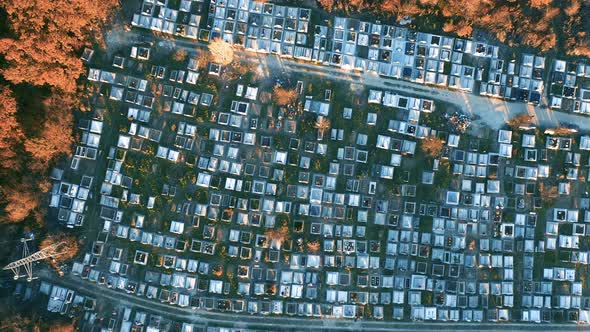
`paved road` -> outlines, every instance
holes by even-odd
[[[254,316],[246,314],[215,312],[173,306],[98,285],[70,274],[60,278],[47,269],[38,269],[37,274],[41,280],[71,289],[83,295],[87,295],[101,301],[107,301],[133,307],[140,310],[156,313],[177,321],[193,323],[203,326],[214,326],[287,331],[415,331],[435,329],[440,332],[451,331],[494,330],[509,331],[513,330],[526,331],[537,331],[541,328],[556,331],[579,331],[588,330],[587,326],[568,324],[547,324],[511,323],[474,323],[462,322],[458,323],[432,322],[410,322],[356,321],[340,319],[294,318],[280,316]]]
[[[477,127],[487,126],[493,129],[498,129],[504,125],[506,121],[515,115],[523,113],[534,115],[534,122],[541,127],[555,127],[561,124],[577,124],[581,130],[590,131],[590,117],[569,113],[555,111],[551,109],[518,102],[509,102],[501,99],[484,97],[465,92],[420,84],[407,81],[385,78],[373,73],[361,73],[323,65],[283,58],[270,54],[264,54],[245,51],[237,51],[238,56],[243,59],[258,64],[265,73],[276,74],[292,72],[308,74],[334,80],[340,80],[360,84],[373,88],[392,90],[402,94],[409,94],[441,101],[455,105],[466,113],[473,115],[476,119],[473,124]],[[115,49],[122,46],[139,40],[147,31],[140,29],[134,29],[130,31],[112,31],[107,34],[107,44]],[[207,48],[207,44],[168,37],[154,37],[159,47],[182,48],[193,53],[197,49]]]

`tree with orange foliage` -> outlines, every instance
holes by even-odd
[[[317,241],[308,242],[306,246],[308,251],[309,252],[313,254],[317,254],[319,251],[321,247],[320,242],[316,240]]]
[[[24,137],[16,118],[17,106],[16,101],[9,87],[5,86],[0,86],[0,169],[8,169],[13,172],[15,168],[18,168],[18,163],[16,149],[16,144],[20,143]]]
[[[76,330],[75,327],[75,322],[71,321],[72,322],[64,322],[56,323],[50,326],[48,330],[48,332],[73,332]]]
[[[38,171],[46,168],[48,163],[58,156],[71,153],[71,148],[74,140],[72,136],[73,116],[69,107],[71,102],[67,96],[54,94],[45,101],[46,113],[46,119],[40,134],[38,136],[27,139],[24,144],[25,150],[31,154],[33,161],[30,166],[33,170]]]
[[[298,96],[297,90],[293,89],[287,89],[283,87],[277,86],[275,86],[273,90],[273,99],[274,103],[280,106],[285,106],[293,104],[296,100]]]
[[[564,126],[560,126],[555,128],[546,130],[552,132],[553,135],[560,136],[568,136],[573,134],[574,132],[573,130],[568,128]]]
[[[231,66],[228,66],[226,71],[222,75],[222,79],[230,81],[238,79],[242,76],[254,71],[255,69],[253,64],[245,61],[236,60],[231,63]]]
[[[533,8],[542,8],[547,6],[551,4],[552,2],[552,0],[531,0],[530,2],[530,6]]]
[[[456,24],[454,24],[454,23],[450,21],[444,24],[443,31],[449,33],[454,33],[461,37],[467,37],[471,36],[473,29],[469,24],[464,21],[461,21]]]
[[[48,247],[56,243],[64,242],[58,247],[57,251],[59,254],[55,257],[50,259],[50,263],[54,268],[59,269],[60,264],[64,262],[68,261],[74,258],[78,253],[80,248],[77,239],[72,235],[66,235],[65,233],[49,234],[40,244],[40,250]]]
[[[0,322],[0,331],[21,332],[38,332],[42,331],[55,332],[71,332],[75,331],[75,321],[70,320],[68,321],[47,320],[47,317],[43,317],[35,312],[26,312],[26,316],[20,312],[16,312],[15,308],[10,306],[5,303],[0,303],[1,305],[5,305],[8,312],[3,312],[3,318]],[[18,309],[22,311],[22,307]]]
[[[317,0],[320,6],[321,7],[328,12],[331,12],[334,6],[334,0]]]
[[[272,245],[276,245],[276,247],[280,248],[281,244],[286,241],[290,240],[290,232],[288,224],[285,222],[278,227],[270,228],[265,231],[265,235]]]
[[[322,140],[326,131],[331,128],[331,123],[329,119],[323,116],[318,116],[314,125],[314,126],[318,131],[318,140]]]
[[[227,65],[231,63],[234,59],[234,50],[233,45],[219,38],[215,38],[208,46],[210,53],[211,61],[212,61],[221,65]]]
[[[383,1],[380,3],[379,10],[385,12],[391,13],[395,13],[396,14],[400,12],[402,5],[401,1],[399,0],[392,0],[388,1]]]
[[[580,56],[590,57],[590,38],[588,38],[590,34],[589,28],[587,24],[590,13],[590,3],[582,0],[571,0],[570,5],[564,9],[565,19],[561,26],[564,32],[569,32],[563,34],[566,38],[566,43],[565,48],[568,54]]]
[[[421,149],[428,157],[435,158],[439,156],[441,154],[444,144],[443,140],[437,137],[433,136],[429,136],[422,140],[421,145]]]
[[[91,36],[100,30],[101,26],[109,16],[113,9],[117,7],[119,0],[71,0],[66,2],[54,0],[6,0],[1,4],[7,13],[8,20],[13,36],[0,39],[0,50],[8,64],[1,72],[6,79],[16,84],[25,82],[41,86],[46,84],[68,93],[76,92],[76,80],[83,71],[82,61],[76,53]]]
[[[549,204],[553,203],[559,196],[559,194],[557,186],[543,183],[544,182],[540,182],[539,185],[539,193],[541,197],[541,199],[544,203]]]
[[[24,316],[19,313],[13,315],[7,315],[4,319],[0,321],[0,330],[5,331],[17,332],[34,331],[39,331],[39,328],[36,323],[34,323],[30,317]]]
[[[224,270],[222,265],[217,264],[213,266],[212,271],[213,275],[219,277],[223,275],[223,270]]]
[[[181,62],[185,61],[188,55],[188,52],[185,50],[180,48],[176,50],[175,50],[172,55],[172,58],[174,61]]]
[[[508,126],[512,128],[517,128],[521,126],[525,126],[531,124],[532,122],[533,117],[527,113],[522,113],[512,117],[512,118],[507,121]]]
[[[12,186],[3,188],[1,193],[2,195],[2,201],[6,204],[4,208],[5,216],[0,218],[0,221],[7,222],[19,222],[28,217],[34,209],[35,210],[39,205],[39,197],[34,192],[32,188],[28,185],[19,184],[15,187]]]

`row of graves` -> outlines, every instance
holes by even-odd
[[[57,313],[64,315],[72,314],[81,308],[86,311],[91,312],[95,309],[96,300],[78,293],[73,290],[63,287],[45,282],[41,282],[39,286],[39,292],[49,297],[46,308],[48,312]]]
[[[405,28],[363,21],[351,18],[335,17],[332,29],[325,26],[317,26],[315,34],[313,60],[328,65],[365,72],[375,72],[383,76],[406,80],[423,84],[442,86],[479,94],[527,102],[538,103],[543,93],[543,81],[546,58],[524,53],[521,60],[503,58],[500,47],[482,42],[420,32]]]
[[[227,42],[238,45],[255,52],[271,53],[303,59],[310,60],[312,49],[308,47],[309,24],[311,13],[310,9],[286,6],[249,0],[212,1],[190,0],[183,0],[179,2],[164,0],[143,0],[140,12],[133,15],[132,24],[134,26],[205,42],[219,38]]]
[[[446,146],[439,160],[447,162],[456,184],[443,191],[441,207],[433,212],[431,245],[432,243],[432,270],[430,275],[433,279],[435,304],[444,308],[428,306],[413,308],[411,314],[415,319],[436,320],[451,314],[461,308],[473,308],[472,320],[499,321],[513,320],[515,297],[519,295],[513,280],[520,279],[516,252],[514,240],[495,230],[502,219],[503,209],[507,204],[505,194],[497,175],[502,168],[503,161],[507,156],[501,157],[499,152],[483,152],[477,145],[461,144],[461,136],[450,134],[446,139]],[[439,171],[435,163],[432,171],[436,177]],[[450,306],[449,313],[445,313],[444,306]],[[460,312],[464,320],[466,314]],[[504,149],[497,145],[498,150]]]
[[[182,0],[178,1],[162,0],[146,0],[141,3],[139,13],[133,14],[132,25],[158,32],[162,32],[196,40],[197,39],[208,40],[208,30],[204,29],[200,29],[203,14],[207,11],[207,5],[205,1],[201,0]]]
[[[184,322],[172,321],[168,316],[162,316],[157,313],[143,310],[130,305],[122,305],[115,303],[109,303],[105,305],[112,305],[112,310],[108,311],[97,305],[98,310],[84,306],[85,314],[80,319],[79,324],[83,326],[87,329],[103,331],[118,331],[122,332],[143,331],[157,332],[162,331],[200,332],[207,331],[202,327],[197,325]],[[103,306],[105,303],[98,302]],[[58,286],[53,286],[54,289]]]
[[[57,220],[68,228],[81,227],[84,223],[86,213],[88,209],[87,203],[92,197],[91,193],[93,188],[94,177],[92,171],[99,153],[100,144],[103,131],[102,109],[94,109],[92,118],[84,118],[80,119],[77,127],[80,139],[76,146],[72,157],[69,162],[69,167],[64,169],[58,168],[54,168],[51,173],[50,178],[53,182],[50,199],[49,207],[57,210]],[[88,48],[83,51],[82,59],[85,63],[91,61],[94,51]]]
[[[52,172],[51,178],[54,182],[52,187],[49,207],[58,210],[57,219],[68,228],[80,227],[84,224],[85,216],[87,209],[86,205],[91,193],[94,177],[89,175],[82,175],[78,183],[74,183],[70,180],[66,180],[66,178],[78,178],[72,174],[68,174],[64,178],[64,170],[56,168]]]
[[[137,270],[133,266],[146,266],[151,253],[159,249],[185,252],[187,243],[176,236],[184,231],[184,222],[172,221],[165,235],[160,234],[160,229],[150,229],[149,211],[156,208],[156,198],[163,197],[172,198],[176,196],[177,186],[164,184],[160,193],[142,197],[141,193],[134,191],[134,184],[139,182],[127,175],[125,163],[128,154],[144,155],[151,153],[154,158],[161,158],[168,162],[176,163],[184,161],[185,151],[195,150],[196,127],[191,120],[199,107],[209,107],[213,101],[212,94],[194,92],[198,76],[198,64],[195,59],[189,59],[186,69],[175,70],[155,65],[148,67],[151,49],[142,47],[133,47],[129,57],[115,56],[111,70],[89,68],[88,80],[110,89],[109,98],[112,102],[123,104],[122,114],[129,122],[127,129],[116,138],[114,145],[109,147],[106,156],[106,168],[100,190],[100,210],[101,230],[89,253],[85,255],[82,261],[74,264],[72,272],[82,278],[98,284],[151,298],[167,298],[174,303],[184,305],[189,295],[168,292],[159,294],[158,289],[136,281]],[[177,256],[170,254],[153,255],[151,266],[209,274],[209,265],[205,262],[176,260]],[[154,120],[152,108],[157,97],[161,99],[164,111],[178,118],[190,120],[178,121],[172,147],[160,144],[166,133]],[[148,83],[147,79],[126,75],[134,60],[142,61],[149,79],[161,83],[162,89],[159,97],[147,89]],[[161,284],[195,290],[196,278],[163,279]],[[215,251],[214,244],[207,242],[193,241],[190,251],[213,255]],[[149,272],[144,274],[147,284],[160,279],[159,274]],[[134,242],[141,244],[144,250],[130,250],[127,245]],[[107,241],[112,238],[119,241]]]
[[[420,185],[433,186],[441,161],[449,162],[451,171],[461,184],[460,191],[444,189],[439,200],[442,204],[416,201],[416,184],[405,184],[401,186],[401,203],[386,202],[380,204],[398,213],[380,217],[379,204],[376,213],[375,224],[388,226],[384,268],[394,271],[392,300],[394,304],[393,318],[402,319],[452,321],[499,321],[509,310],[499,310],[504,307],[511,308],[514,301],[513,278],[514,256],[509,240],[490,238],[488,230],[494,217],[493,205],[503,205],[499,182],[488,176],[489,163],[498,165],[499,157],[493,158],[487,153],[480,153],[477,148],[466,151],[460,148],[461,135],[447,134],[445,140],[445,147],[440,160],[435,160],[431,169],[423,169]],[[395,146],[394,141],[400,136],[418,140],[440,133],[420,124],[420,114],[433,111],[432,101],[409,98],[371,89],[368,102],[380,102],[386,106],[408,111],[404,121],[390,120],[386,133],[378,133],[377,148],[388,150]],[[482,268],[497,269],[503,278],[481,278],[477,270]],[[392,153],[392,165],[397,165],[404,160]],[[403,304],[411,307],[409,317],[403,315]],[[427,220],[433,220],[431,229],[420,227]],[[432,298],[427,301],[423,300],[428,296]],[[382,276],[384,282],[389,278]]]
[[[363,72],[374,72],[383,76],[466,91],[482,95],[538,104],[543,94],[546,61],[544,57],[531,54],[522,54],[520,59],[508,59],[503,56],[501,47],[478,41],[420,32],[405,28],[344,17],[335,17],[329,25],[310,26],[311,10],[249,0],[210,1],[206,24],[200,23],[204,3],[182,0],[179,8],[169,8],[168,1],[144,0],[140,13],[134,15],[132,25],[140,27],[208,42],[217,37],[254,52],[270,53]],[[199,24],[207,28],[200,29]]]
[[[572,137],[556,137],[549,134],[544,137],[546,144],[538,144],[534,133],[521,133],[518,140],[513,140],[511,131],[499,130],[495,152],[482,154],[475,151],[449,150],[448,156],[454,173],[460,180],[460,190],[446,192],[445,203],[433,218],[432,235],[432,273],[435,296],[437,306],[424,306],[418,301],[411,311],[412,319],[429,320],[447,320],[449,316],[457,318],[460,313],[454,308],[447,310],[443,306],[488,308],[484,320],[495,321],[518,320],[528,322],[549,322],[557,319],[578,322],[588,322],[590,300],[577,266],[586,266],[588,253],[579,246],[587,241],[585,228],[586,214],[581,218],[582,211],[569,207],[549,209],[546,223],[537,219],[536,209],[541,207],[536,201],[528,202],[525,197],[535,194],[535,181],[554,176],[556,169],[551,173],[548,161],[559,151],[565,154],[565,175],[557,185],[560,196],[571,196],[570,187],[581,180],[577,173],[582,153],[588,149],[588,136],[580,137],[579,151]],[[449,285],[449,280],[436,280],[447,273],[456,277],[459,270],[463,270],[459,284],[460,292],[455,297],[456,284],[452,283],[451,291],[437,284]],[[535,255],[559,255],[561,264],[546,260],[540,269],[535,269]],[[486,281],[476,281],[474,269],[491,272]],[[504,209],[516,210],[514,217],[507,220],[502,218]],[[481,311],[461,313],[463,319],[472,319],[476,313],[481,320]],[[468,174],[460,172],[468,165],[483,169]],[[588,198],[581,198],[579,208],[588,209]],[[543,236],[535,235],[538,227],[545,227]],[[523,280],[522,289],[516,288],[515,280]],[[532,156],[537,154],[546,156],[538,160]],[[447,144],[449,148],[454,140],[449,137]],[[511,181],[497,181],[503,176]],[[564,285],[560,290],[556,290],[556,285]]]
[[[565,60],[554,59],[550,80],[550,108],[561,110],[569,112],[584,114],[590,114],[590,66],[582,62],[569,62]]]
[[[308,33],[311,28],[309,24],[311,9],[285,6],[277,4],[260,2],[249,0],[231,0],[226,3],[225,1],[211,2],[208,20],[208,26],[211,30],[211,39],[220,38],[232,44],[241,46],[248,50],[256,52],[278,54],[282,56],[292,57],[309,60],[311,56],[311,50],[308,46]]]

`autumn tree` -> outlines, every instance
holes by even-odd
[[[269,283],[265,285],[265,291],[267,295],[271,296],[275,295],[277,291],[277,287],[276,284]]]
[[[57,250],[58,254],[56,257],[50,258],[50,263],[54,268],[59,269],[60,264],[64,262],[68,261],[72,259],[78,254],[80,248],[76,237],[72,235],[67,235],[64,233],[49,234],[40,244],[40,250],[41,250],[50,246],[57,243],[62,243]]]
[[[527,113],[522,113],[512,117],[512,118],[507,121],[508,126],[514,129],[517,128],[531,124],[532,122],[533,117]]]
[[[565,8],[564,12],[565,16],[564,22],[559,26],[563,29],[566,40],[565,50],[572,55],[590,57],[590,29],[587,18],[590,14],[590,4],[588,1],[578,0],[571,0],[569,6]]]
[[[551,4],[553,0],[531,0],[530,2],[530,6],[533,8],[542,8]]]
[[[277,86],[274,87],[273,92],[273,98],[274,103],[280,106],[285,106],[293,104],[297,99],[298,95],[297,91],[294,89],[288,89],[277,85]]]
[[[0,322],[0,331],[15,332],[39,332],[43,331],[54,332],[71,332],[75,331],[75,320],[69,319],[66,321],[62,318],[53,319],[53,317],[48,318],[46,315],[37,313],[37,308],[21,307],[21,305],[17,306],[13,306],[7,303],[0,303],[7,312],[2,312],[3,318]]]
[[[433,136],[429,136],[422,140],[421,145],[421,150],[429,157],[433,158],[437,158],[441,154],[444,144],[443,140],[437,137]]]
[[[318,116],[314,125],[314,126],[318,131],[318,140],[322,140],[326,131],[331,128],[331,123],[329,119],[323,116]]]
[[[13,172],[15,168],[18,168],[18,158],[16,150],[16,145],[23,140],[23,133],[16,118],[17,108],[16,101],[9,87],[5,86],[0,86],[0,169],[7,169]]]
[[[265,233],[265,235],[269,240],[282,241],[283,241],[288,238],[290,233],[287,225],[283,225],[278,227],[272,228],[268,228]]]
[[[560,136],[567,136],[572,134],[573,132],[572,130],[568,128],[563,126],[560,126],[552,129],[548,129],[547,131],[552,132],[553,135]]]
[[[539,185],[539,193],[542,201],[547,204],[550,204],[556,200],[559,196],[559,194],[557,186],[544,183],[545,182],[540,182]]]
[[[318,253],[321,247],[320,242],[316,240],[316,241],[307,242],[307,245],[306,245],[308,253],[316,254]]]
[[[60,322],[52,324],[48,329],[48,332],[72,332],[76,331],[75,324],[72,320],[68,322]]]
[[[244,76],[254,71],[255,69],[253,64],[246,61],[236,60],[231,63],[231,66],[228,66],[226,71],[222,75],[223,80],[234,80]]]
[[[17,104],[8,88],[3,86],[0,90],[0,173],[2,177],[0,192],[0,205],[4,210],[0,221],[13,223],[22,221],[31,216],[41,224],[45,210],[40,207],[39,201],[42,193],[46,192],[49,188],[45,172],[51,160],[59,154],[69,153],[73,141],[71,131],[73,117],[70,108],[70,96],[65,94],[52,94],[42,106],[43,113],[34,115],[39,118],[40,127],[38,132],[33,133],[25,132],[16,118]]]
[[[209,45],[210,56],[212,61],[221,65],[227,65],[231,63],[234,59],[234,50],[233,45],[219,38],[215,38]]]
[[[213,266],[212,271],[213,275],[219,277],[223,275],[223,267],[224,266],[217,264]]]
[[[179,48],[174,51],[172,55],[172,58],[174,61],[181,62],[185,61],[188,55],[188,52],[185,50],[181,48]]]
[[[460,22],[455,23],[451,21],[445,23],[443,27],[443,31],[449,33],[454,33],[460,37],[467,37],[471,36],[473,30],[472,26],[467,23],[466,21],[460,20],[458,21]]]
[[[4,210],[5,216],[0,218],[0,221],[9,222],[19,222],[28,217],[34,209],[35,210],[39,205],[39,197],[34,192],[30,185],[19,184],[18,186],[12,185],[3,187],[1,194],[2,198],[2,202],[0,202],[5,204]]]
[[[281,244],[286,241],[290,240],[290,230],[288,224],[285,222],[280,225],[280,226],[272,228],[268,228],[265,233],[265,235],[270,242],[275,244],[280,248]]]
[[[9,315],[5,316],[3,320],[0,320],[0,330],[5,331],[17,332],[36,331],[40,331],[37,325],[32,321],[30,317],[24,316],[15,313],[14,315]]]
[[[31,154],[33,161],[30,166],[33,170],[38,171],[46,168],[48,163],[56,157],[65,154],[70,154],[73,142],[72,132],[73,120],[73,116],[72,111],[67,107],[71,107],[68,96],[54,94],[45,101],[46,113],[46,118],[39,135],[27,139],[24,144],[25,150]]]
[[[77,53],[90,36],[97,32],[113,10],[118,4],[118,0],[73,0],[65,2],[54,0],[6,0],[1,3],[7,14],[9,26],[13,32],[10,36],[0,39],[0,52],[4,57],[8,65],[1,70],[2,75],[8,80],[16,84],[25,82],[40,86],[47,85],[69,93],[76,91],[76,80],[83,71],[82,63]]]

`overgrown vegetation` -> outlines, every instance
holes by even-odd
[[[72,259],[78,254],[79,250],[79,244],[76,237],[62,233],[55,234],[49,235],[40,243],[39,249],[44,249],[54,244],[61,243],[61,244],[58,248],[58,253],[57,257],[52,258],[49,262],[55,269],[59,270],[61,263]]]
[[[522,126],[526,126],[531,124],[533,119],[532,116],[527,113],[523,113],[515,116],[508,120],[507,125],[513,129],[516,129]]]
[[[431,158],[435,158],[439,156],[441,154],[444,144],[443,140],[437,137],[433,136],[430,136],[424,139],[423,139],[420,146],[422,151],[429,157]]]

